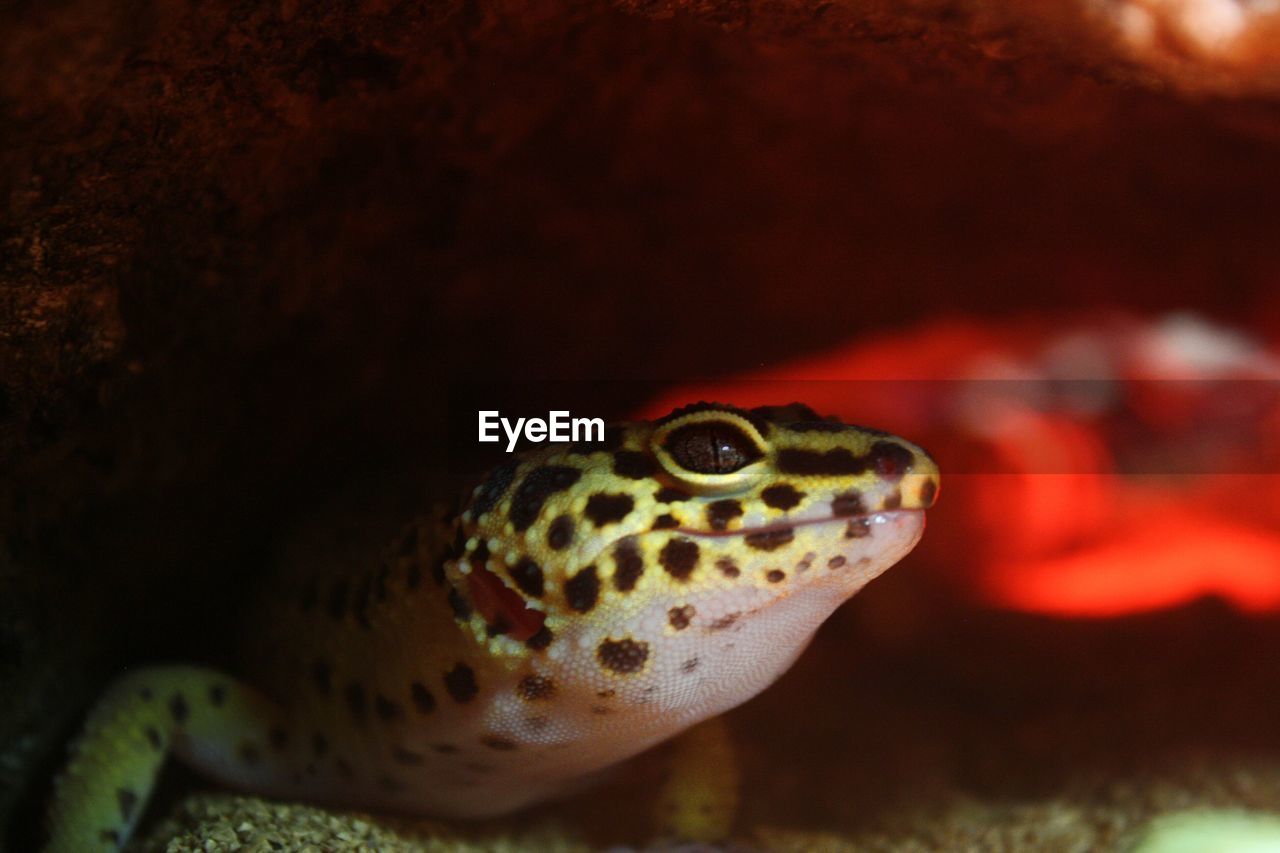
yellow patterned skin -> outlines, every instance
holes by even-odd
[[[800,405],[747,410],[696,403],[655,422],[610,426],[602,442],[548,447],[511,459],[477,486],[460,513],[420,517],[381,549],[368,550],[338,532],[295,550],[248,628],[249,667],[242,680],[197,666],[143,667],[122,678],[96,707],[54,792],[49,847],[55,851],[116,850],[131,834],[163,759],[170,753],[221,784],[270,796],[457,818],[497,815],[577,790],[598,772],[749,699],[787,670],[832,610],[913,548],[938,489],[938,469],[926,453],[902,439],[820,418]],[[722,729],[710,726],[682,752],[703,769],[677,774],[654,806],[673,834],[705,838],[726,832],[734,801],[733,774]]]

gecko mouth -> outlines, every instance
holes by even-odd
[[[470,599],[489,627],[491,635],[505,634],[518,641],[530,642],[543,631],[546,612],[528,606],[524,598],[500,577],[486,567],[476,566],[466,577],[467,591]],[[847,515],[830,514],[817,517],[778,521],[768,525],[722,531],[693,530],[685,528],[674,528],[675,532],[697,539],[723,539],[729,537],[739,537],[749,545],[763,551],[769,551],[792,542],[796,529],[824,525],[844,525],[842,539],[853,540],[868,537],[876,524],[887,524],[896,518],[924,514],[924,509],[885,510]]]
[[[861,538],[869,535],[873,525],[879,522],[912,514],[924,514],[924,509],[907,509],[889,509],[846,515],[829,514],[817,517],[778,521],[767,525],[720,531],[685,528],[676,528],[677,532],[690,537],[708,539],[721,539],[729,537],[740,537],[747,541],[776,541],[780,543],[791,540],[795,530],[820,525],[842,523],[846,526],[846,538]]]

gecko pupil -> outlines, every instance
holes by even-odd
[[[738,470],[760,458],[762,454],[754,442],[736,426],[723,422],[706,422],[687,425],[676,429],[667,440],[665,447],[677,464],[689,471],[704,474],[727,474]]]

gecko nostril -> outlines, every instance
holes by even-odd
[[[914,460],[912,452],[898,443],[886,441],[877,441],[872,447],[870,453],[870,461],[876,472],[880,476],[891,481],[899,479],[910,469]]]

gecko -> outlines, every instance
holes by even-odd
[[[761,692],[789,668],[833,610],[914,548],[939,488],[939,468],[925,451],[900,437],[823,418],[801,404],[750,409],[698,402],[653,421],[608,426],[601,441],[541,447],[496,466],[453,512],[427,512],[407,523],[384,547],[364,553],[338,542],[283,560],[247,625],[248,664],[240,678],[209,667],[181,664],[136,667],[117,679],[92,710],[54,787],[49,812],[48,851],[117,850],[129,840],[169,754],[221,785],[274,798],[459,819],[497,816],[572,793],[605,770],[665,740],[710,729],[707,722]],[[724,740],[712,734],[685,751],[695,768],[673,775],[658,799],[668,832],[703,841],[728,831],[737,792]]]

